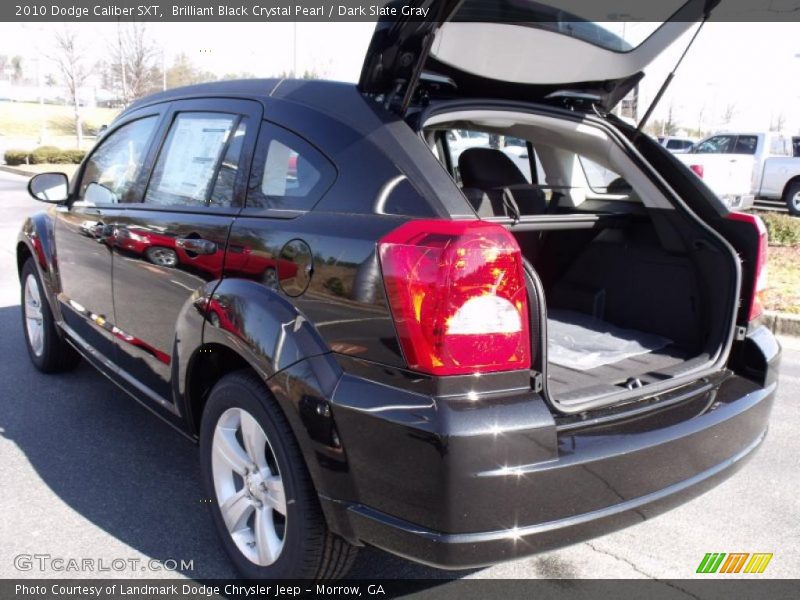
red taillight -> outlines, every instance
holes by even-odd
[[[751,293],[750,305],[748,315],[748,321],[752,321],[763,313],[763,296],[767,289],[767,259],[768,237],[767,230],[761,218],[753,214],[738,212],[731,212],[728,216],[729,219],[747,223],[751,225],[756,231],[758,236],[758,246],[754,268],[754,284]]]
[[[698,177],[703,178],[704,174],[704,169],[703,165],[695,164],[689,166],[689,169],[693,171]]]
[[[449,375],[530,368],[530,347],[527,298],[521,253],[514,237],[500,225],[478,221],[429,220],[408,222],[384,237],[378,243],[380,260],[388,298],[402,350],[411,369],[437,375]]]

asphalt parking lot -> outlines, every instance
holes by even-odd
[[[82,364],[75,372],[56,376],[42,376],[31,367],[23,344],[14,253],[16,233],[24,216],[43,207],[27,197],[25,178],[0,172],[0,386],[0,461],[4,478],[0,502],[0,578],[78,576],[53,570],[18,571],[14,557],[23,554],[95,560],[134,559],[146,564],[149,559],[194,561],[180,576],[199,578],[235,577],[216,537],[201,490],[195,447],[166,425],[157,420],[89,366]],[[771,431],[759,452],[737,475],[702,497],[671,512],[622,531],[556,551],[493,567],[467,572],[448,572],[422,567],[371,549],[364,550],[352,575],[357,577],[440,578],[647,578],[670,579],[691,577],[706,552],[769,552],[775,554],[763,576],[793,578],[800,563],[800,435],[800,391],[800,341],[785,338],[781,386],[773,413]],[[97,576],[162,577],[171,573],[131,567]]]

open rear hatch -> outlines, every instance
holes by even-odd
[[[618,0],[604,0],[572,10],[529,0],[433,0],[401,3],[427,9],[427,17],[378,22],[362,71],[359,89],[405,117],[418,104],[430,104],[415,122],[426,142],[445,165],[481,218],[503,223],[514,235],[526,260],[533,289],[529,289],[531,320],[534,388],[537,375],[552,406],[565,414],[634,401],[683,385],[723,367],[730,347],[739,286],[739,266],[731,247],[651,176],[602,119],[565,119],[563,111],[540,110],[546,104],[602,113],[613,108],[641,80],[645,67],[698,21],[704,21],[718,0],[669,0],[657,4]],[[606,191],[585,203],[595,191],[592,184],[575,186],[574,181],[589,180],[581,155],[603,176],[613,174]],[[498,140],[517,140],[518,147],[500,147]],[[483,155],[471,145],[486,143]]]
[[[599,0],[595,3],[562,2],[552,3],[527,0],[409,0],[388,4],[427,9],[424,16],[379,21],[367,52],[359,83],[361,92],[381,96],[386,105],[404,113],[416,94],[511,100],[564,102],[610,110],[641,80],[645,67],[696,22],[703,20],[719,0],[667,0],[657,3],[646,3],[627,0]]]

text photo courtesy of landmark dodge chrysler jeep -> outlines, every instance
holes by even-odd
[[[568,544],[639,522],[701,494],[739,469],[764,440],[777,383],[780,346],[760,321],[767,235],[758,217],[730,211],[704,183],[657,142],[609,113],[658,54],[705,15],[706,2],[690,1],[635,45],[588,21],[565,35],[549,25],[566,14],[531,15],[526,22],[474,22],[459,15],[462,9],[494,6],[474,0],[463,4],[433,0],[428,20],[378,22],[358,84],[294,80],[225,81],[170,90],[135,101],[115,120],[69,182],[62,173],[39,174],[29,182],[29,192],[51,206],[25,221],[17,245],[25,337],[31,361],[43,373],[65,371],[84,358],[153,412],[198,443],[204,490],[221,542],[241,575],[252,578],[333,577],[345,575],[360,546],[372,546],[415,561],[450,569],[489,565]],[[451,147],[464,138],[513,140],[521,150],[513,155],[487,145]],[[515,54],[562,57],[513,66],[502,57]]]

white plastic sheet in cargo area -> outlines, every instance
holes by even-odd
[[[622,329],[595,317],[583,313],[567,310],[553,309],[548,311],[548,361],[571,369],[586,370],[617,362],[627,358],[655,351],[673,343],[670,339],[657,335],[629,329]]]

